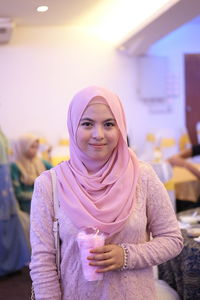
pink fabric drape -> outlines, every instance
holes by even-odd
[[[70,160],[55,167],[58,180],[58,189],[61,207],[65,212],[77,228],[82,229],[90,227],[94,227],[110,235],[111,235],[121,230],[131,213],[134,203],[136,185],[138,177],[138,161],[132,150],[127,147],[127,136],[124,112],[119,98],[109,90],[99,87],[93,86],[84,89],[74,96],[70,105],[68,112],[68,127],[70,139]],[[76,142],[76,133],[80,119],[85,109],[91,100],[97,96],[104,98],[115,118],[121,134],[119,140],[117,147],[115,148],[108,161],[94,174],[89,174],[86,167],[95,162],[79,149]]]

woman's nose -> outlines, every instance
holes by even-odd
[[[104,128],[103,130],[102,126],[96,126],[93,128],[92,137],[96,139],[100,139],[104,138]]]

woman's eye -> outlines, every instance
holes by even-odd
[[[86,127],[92,127],[93,124],[92,123],[87,121],[88,122],[85,122],[81,123],[81,126]]]
[[[107,122],[103,125],[108,128],[115,126],[116,125],[112,122]]]

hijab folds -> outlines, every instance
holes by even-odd
[[[58,180],[58,192],[60,199],[60,206],[78,229],[83,229],[92,227],[110,235],[120,231],[122,229],[130,215],[134,206],[135,192],[138,176],[138,162],[136,157],[132,150],[127,147],[127,136],[125,118],[124,112],[119,98],[109,90],[96,86],[92,86],[82,90],[74,96],[69,107],[68,114],[68,128],[70,139],[70,160],[60,164],[55,168]],[[86,167],[95,163],[95,161],[89,157],[79,149],[76,140],[76,134],[79,122],[85,109],[92,99],[98,96],[102,97],[104,103],[108,105],[115,119],[120,131],[120,137],[117,145],[107,162],[100,166],[97,172],[93,174],[89,174]]]

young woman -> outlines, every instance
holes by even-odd
[[[36,136],[29,134],[25,134],[18,139],[14,145],[14,153],[15,161],[11,165],[11,173],[13,185],[16,197],[19,203],[21,210],[25,212],[30,213],[30,207],[34,184],[34,180],[44,171],[51,168],[51,164],[48,162],[37,157],[37,155],[39,144],[39,140]]]
[[[56,173],[58,196],[60,204],[59,215],[59,230],[61,246],[61,279],[59,283],[55,260],[55,251],[53,231],[53,224],[54,216],[52,198],[52,186],[49,171],[45,172],[36,180],[31,209],[31,238],[32,248],[31,275],[37,300],[41,299],[66,300],[88,300],[93,299],[104,300],[141,299],[156,300],[156,295],[152,267],[178,255],[182,248],[182,239],[170,200],[164,187],[148,164],[138,161],[136,155],[127,147],[127,136],[124,112],[118,97],[111,92],[103,88],[92,86],[80,91],[73,99],[70,105],[68,113],[68,127],[70,138],[70,160],[62,163],[54,168]],[[90,282],[85,280],[82,272],[80,255],[76,239],[79,230],[92,227],[96,228],[107,235],[106,245],[92,250],[88,258],[88,264],[99,267],[97,271],[104,274],[103,280]]]

